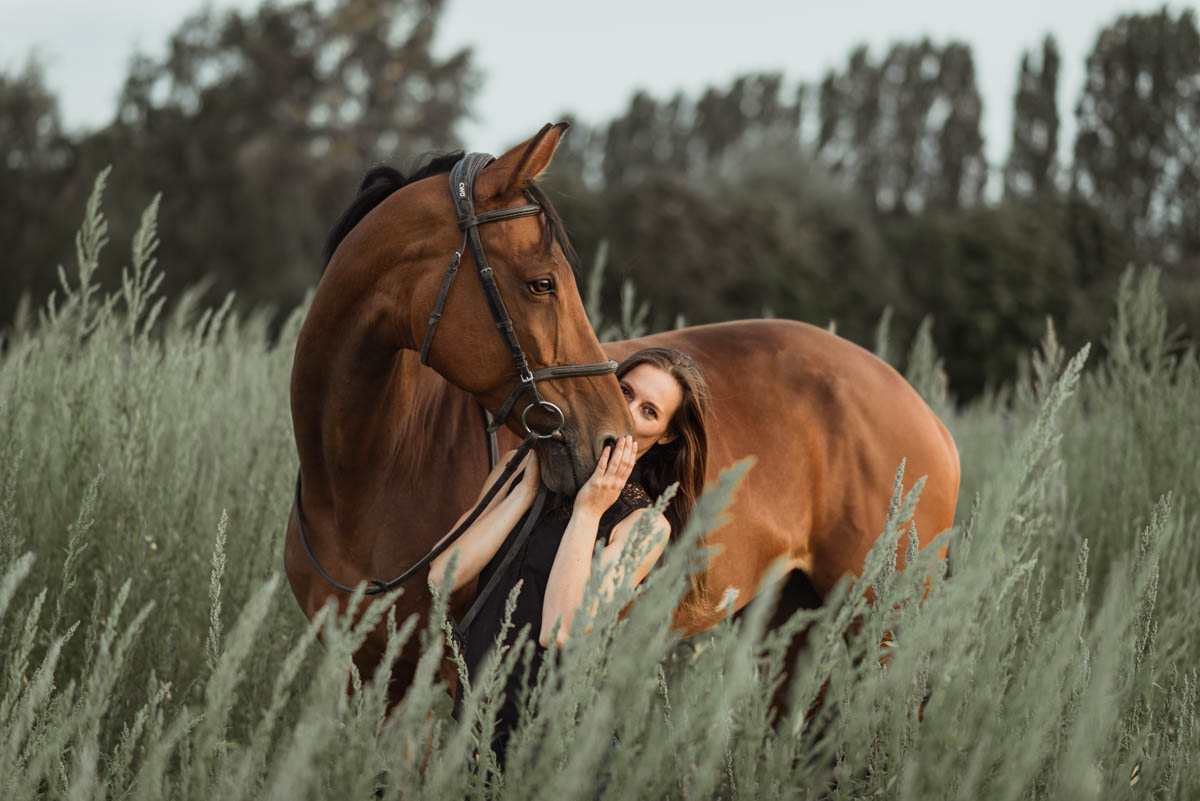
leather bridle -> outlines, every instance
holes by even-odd
[[[541,396],[536,382],[550,379],[595,376],[614,373],[619,365],[614,361],[575,365],[561,365],[532,370],[518,340],[513,323],[501,296],[492,270],[487,262],[478,230],[479,225],[537,215],[543,210],[537,202],[475,214],[474,185],[477,175],[495,159],[487,153],[473,153],[465,156],[453,166],[449,175],[450,191],[458,216],[458,226],[463,232],[463,242],[451,258],[429,321],[421,350],[421,363],[427,365],[430,347],[455,275],[468,245],[496,328],[512,356],[518,381],[485,429],[491,438],[508,417],[517,401],[528,392],[533,399],[522,411],[521,420],[527,434],[502,473],[460,525],[428,553],[399,576],[389,581],[367,579],[366,595],[378,595],[389,591],[409,580],[454,543],[478,517],[512,475],[536,441],[560,435],[566,419],[561,409]],[[345,592],[354,592],[355,588],[335,580],[322,566],[313,551],[303,523],[301,474],[298,469],[294,502],[299,538],[310,560],[319,574],[334,587]],[[552,431],[543,433],[532,428],[527,420],[530,409],[537,407],[558,417]],[[540,510],[545,492],[543,486],[534,510]],[[526,526],[531,526],[537,515],[531,512]]]

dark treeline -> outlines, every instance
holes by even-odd
[[[95,176],[106,164],[114,165],[106,197],[115,242],[128,242],[143,208],[159,191],[163,194],[159,225],[167,296],[199,281],[212,281],[212,293],[236,291],[243,303],[294,307],[319,277],[325,233],[353,196],[368,166],[455,145],[454,128],[465,116],[480,79],[467,50],[439,60],[430,51],[442,0],[344,0],[326,11],[313,2],[266,4],[251,14],[205,10],[185,20],[172,36],[161,61],[134,55],[112,121],[100,130],[69,137],[60,126],[56,104],[35,66],[0,81],[0,241],[5,243],[0,281],[0,328],[10,319],[22,291],[40,298],[57,285],[54,265],[72,260],[72,237]],[[110,282],[121,264],[109,256]]]
[[[817,84],[796,84],[777,74],[749,74],[695,96],[654,97],[637,92],[619,119],[571,131],[549,180],[552,194],[586,262],[607,242],[607,276],[632,280],[651,308],[652,328],[768,314],[837,325],[839,333],[866,343],[886,306],[900,335],[911,334],[928,314],[955,393],[962,399],[1005,379],[1042,334],[1050,314],[1067,346],[1103,339],[1118,276],[1129,262],[1161,264],[1174,321],[1200,331],[1200,33],[1191,11],[1174,15],[1165,8],[1156,14],[1122,16],[1101,31],[1087,59],[1086,85],[1074,108],[1078,131],[1072,147],[1060,148],[1059,55],[1052,37],[1020,59],[1010,150],[1005,164],[987,164],[971,50],[962,43],[900,42],[881,55],[861,48]],[[265,6],[252,14],[203,12],[183,22],[162,60],[134,57],[112,122],[99,131],[66,134],[36,65],[0,79],[0,259],[0,328],[13,318],[20,294],[42,299],[56,284],[54,265],[71,261],[71,237],[94,175],[108,162],[116,165],[108,194],[116,241],[126,241],[144,204],[162,190],[161,227],[168,294],[204,279],[218,292],[236,290],[244,304],[294,305],[319,274],[321,240],[368,166],[384,160],[408,168],[420,153],[453,147],[480,80],[468,50],[440,60],[429,52],[442,0],[344,0],[327,11],[310,2]],[[619,281],[607,280],[605,306],[617,306]]]

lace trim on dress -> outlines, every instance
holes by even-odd
[[[620,499],[636,504],[644,504],[649,505],[653,503],[653,500],[641,484],[628,483],[623,489],[620,496]]]
[[[642,485],[631,481],[623,488],[617,500],[605,513],[604,517],[608,517],[613,510],[619,507],[623,507],[631,510],[651,505],[654,501]],[[573,502],[566,499],[545,513],[548,516],[552,515],[562,519],[569,519],[573,509]]]

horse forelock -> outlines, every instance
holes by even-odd
[[[396,168],[386,165],[378,165],[369,170],[361,181],[357,195],[329,231],[323,253],[323,272],[340,243],[367,214],[397,190],[430,176],[447,173],[463,156],[463,151],[454,151],[434,156],[407,177]]]

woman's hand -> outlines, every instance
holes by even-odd
[[[579,491],[575,500],[574,509],[576,513],[582,512],[599,517],[617,500],[631,473],[636,459],[637,445],[631,436],[627,435],[619,439],[614,449],[606,446],[592,475]]]

